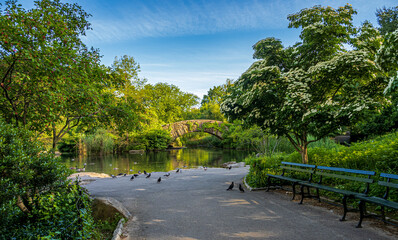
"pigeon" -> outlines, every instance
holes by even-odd
[[[232,182],[228,188],[228,189],[225,190],[229,191],[227,190],[232,190],[234,186],[234,182]]]
[[[179,167],[176,171],[176,173],[179,173],[180,171]]]
[[[157,181],[157,183],[160,183],[161,181],[161,177],[159,177]]]
[[[132,176],[137,177],[139,176],[139,174],[135,174]]]
[[[207,169],[207,167],[204,167],[205,172]]]
[[[138,174],[141,174],[141,171],[138,171]]]
[[[144,174],[147,175],[147,173],[144,169]]]
[[[145,177],[148,178],[151,176],[151,173],[150,173]]]
[[[116,178],[116,176],[112,174],[111,176],[112,178]]]
[[[231,170],[232,166],[229,166],[228,169]]]
[[[169,177],[170,175],[170,173],[168,173],[163,176]]]
[[[123,173],[119,173],[118,176],[124,175],[123,174]]]
[[[124,173],[123,176],[126,176],[128,174]]]
[[[130,180],[134,180],[134,174],[130,179]]]
[[[245,192],[241,184],[239,184],[239,189],[242,193]]]

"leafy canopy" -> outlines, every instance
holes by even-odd
[[[358,120],[363,110],[374,107],[379,101],[383,100],[382,91],[386,85],[385,71],[376,64],[376,59],[386,59],[380,54],[381,38],[378,33],[375,38],[368,35],[378,31],[366,23],[362,28],[356,29],[352,24],[352,18],[356,11],[349,4],[336,9],[329,7],[315,6],[288,16],[290,28],[301,28],[300,41],[291,47],[283,47],[281,41],[271,37],[257,42],[253,47],[255,52],[253,57],[262,59],[253,64],[234,84],[229,90],[229,94],[222,103],[222,112],[232,119],[241,119],[250,124],[256,124],[276,135],[287,137],[296,149],[301,153],[303,162],[308,162],[307,147],[311,142],[316,141],[339,129],[343,126],[347,126]],[[316,136],[315,140],[308,140],[309,135]],[[344,48],[348,44],[352,46],[351,50]]]

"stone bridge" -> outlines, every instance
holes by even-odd
[[[223,126],[223,122],[222,121],[210,120],[206,120],[201,119],[197,120],[187,120],[173,123],[162,126],[164,130],[165,129],[169,129],[173,140],[173,142],[176,138],[188,133],[195,132],[205,132],[213,135],[219,138],[219,139],[223,139],[222,136],[223,131],[225,131],[229,129],[225,126]]]

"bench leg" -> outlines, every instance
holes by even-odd
[[[267,187],[266,192],[269,192],[271,184],[271,180],[269,179],[272,178],[268,176],[267,181]]]
[[[301,185],[301,189],[300,187],[301,191],[301,202],[300,200],[299,204],[302,204],[305,196],[303,195],[305,195],[304,192],[304,185]]]
[[[356,227],[357,228],[362,228],[361,224],[365,214],[365,203],[366,205],[365,201],[362,201],[362,199],[359,203],[360,217],[359,221]]]
[[[296,183],[294,182],[293,181],[292,188],[293,195],[291,200],[294,200],[295,198],[296,193],[295,189],[296,187]]]
[[[343,217],[339,220],[341,221],[345,221],[345,218],[348,210],[347,205],[347,197],[345,194],[343,198],[343,204],[344,210]]]
[[[384,206],[381,206],[381,214],[382,220],[385,224],[386,223],[385,214],[385,210]]]

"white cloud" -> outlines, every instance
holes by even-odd
[[[280,9],[284,10],[283,3],[279,1],[205,1],[198,5],[194,0],[186,5],[182,1],[172,5],[163,4],[156,6],[147,6],[142,3],[140,4],[123,6],[123,9],[109,9],[110,13],[110,17],[94,17],[91,21],[93,29],[87,33],[86,40],[91,42],[98,41],[104,41],[127,40],[149,37],[176,36],[206,34],[239,29],[246,29],[273,28],[286,27],[286,13],[281,13]]]

